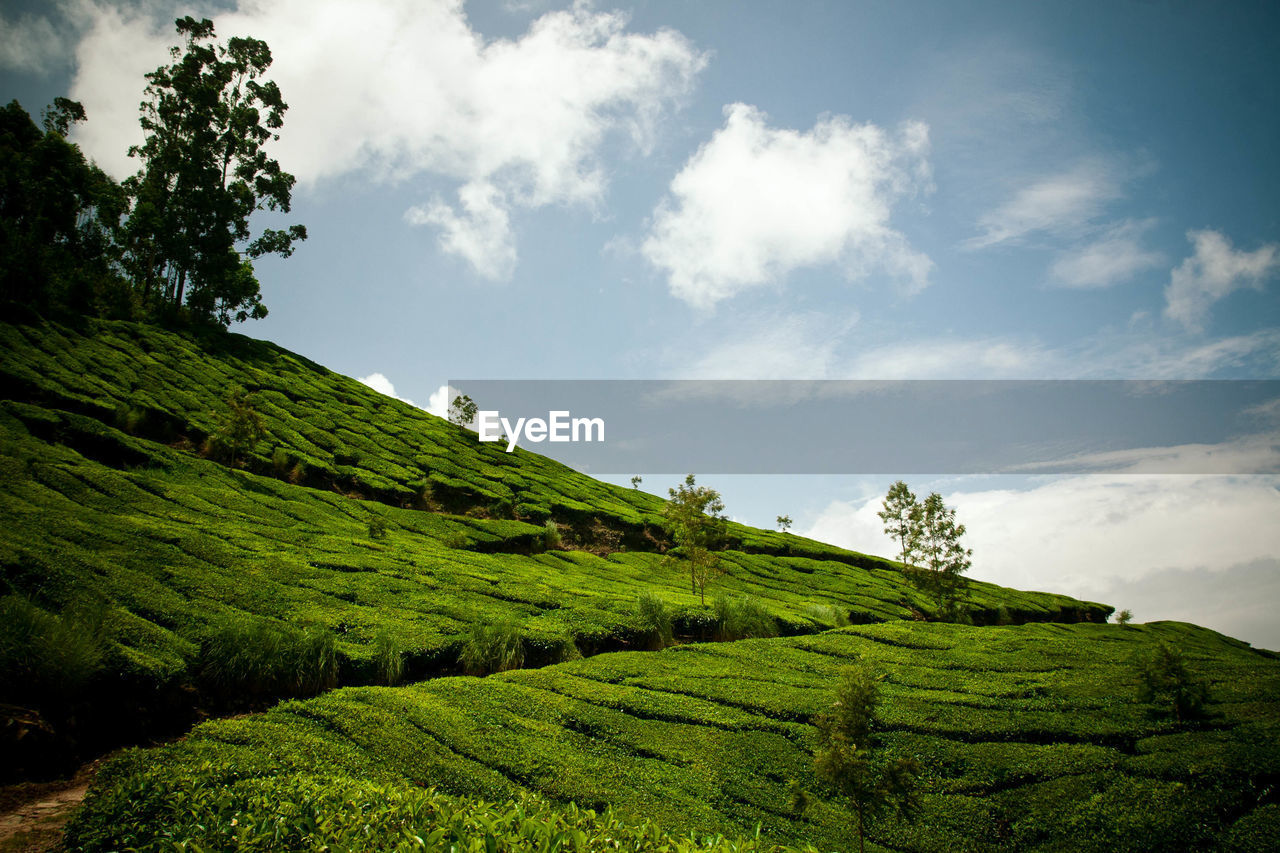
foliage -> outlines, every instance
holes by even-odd
[[[544,550],[553,550],[560,549],[563,544],[562,539],[558,525],[553,521],[548,519],[543,526],[542,543]]]
[[[101,613],[85,612],[49,613],[19,595],[0,596],[0,701],[13,702],[32,701],[39,703],[71,697],[82,693],[91,680],[103,670],[107,642]]]
[[[824,626],[835,628],[846,627],[851,623],[847,611],[835,605],[823,604],[814,604],[805,609],[804,615]]]
[[[521,668],[525,661],[524,637],[518,625],[511,621],[502,621],[490,624],[478,623],[472,625],[465,639],[459,654],[459,661],[465,672],[471,675],[483,675]]]
[[[206,831],[225,833],[232,817],[250,826],[307,827],[316,849],[347,836],[347,816],[362,810],[375,840],[384,824],[417,826],[412,805],[348,785],[438,785],[452,794],[502,803],[525,792],[598,810],[610,802],[618,815],[659,824],[675,837],[741,834],[762,823],[762,843],[810,843],[825,851],[857,849],[856,832],[845,800],[812,784],[817,730],[807,723],[827,708],[844,666],[872,664],[890,676],[880,682],[873,747],[882,756],[913,756],[920,762],[918,819],[910,824],[888,815],[868,823],[868,840],[893,850],[1108,850],[1117,833],[1105,827],[1124,827],[1136,849],[1218,849],[1216,844],[1183,842],[1176,827],[1189,825],[1211,840],[1223,837],[1246,817],[1280,770],[1280,719],[1276,714],[1280,661],[1213,632],[1176,622],[1138,626],[1035,624],[998,628],[898,621],[789,638],[681,645],[659,653],[604,654],[551,667],[519,670],[483,678],[436,678],[397,688],[353,687],[277,706],[261,715],[204,723],[178,742],[103,766],[74,836],[89,850],[116,850]],[[1160,642],[1175,643],[1214,667],[1222,717],[1214,726],[1175,731],[1125,694],[1134,656]],[[805,779],[812,804],[803,819],[790,811],[792,779]],[[1240,830],[1240,839],[1265,838],[1276,823],[1274,809]],[[214,798],[250,787],[265,799],[227,810]],[[284,804],[315,801],[314,824],[288,810],[272,811],[272,798]],[[304,801],[293,790],[295,783],[309,786]],[[180,793],[188,788],[206,792],[193,800]],[[1142,807],[1145,794],[1161,807]]]
[[[176,20],[177,33],[185,39],[185,46],[171,48],[172,63],[150,72],[140,120],[146,140],[128,152],[142,160],[142,169],[124,183],[133,205],[124,232],[127,268],[138,283],[143,301],[174,311],[185,306],[194,316],[221,324],[266,316],[250,260],[269,254],[292,255],[294,242],[307,238],[305,227],[296,224],[284,230],[266,229],[251,240],[250,216],[264,208],[289,213],[294,178],[264,153],[266,142],[277,139],[287,107],[275,82],[260,80],[273,59],[265,42],[251,38],[231,38],[225,45],[216,43],[213,22],[186,17]]]
[[[476,418],[479,406],[467,395],[459,395],[450,403],[448,414],[448,420],[456,425],[465,426],[472,424]]]
[[[228,391],[224,400],[226,411],[219,415],[219,423],[209,440],[214,451],[222,455],[233,465],[239,464],[249,452],[253,450],[265,434],[265,427],[262,418],[255,408],[252,396],[239,386],[234,386]]]
[[[403,677],[405,668],[405,654],[399,643],[391,633],[384,628],[378,631],[374,638],[373,645],[373,659],[378,683],[389,686],[393,686],[399,683]]]
[[[1121,609],[1116,615],[1116,623],[1123,626],[1130,624],[1132,617],[1132,612],[1127,609]]]
[[[1207,685],[1191,673],[1181,652],[1162,642],[1148,655],[1139,662],[1139,701],[1151,704],[1160,712],[1171,714],[1179,724],[1203,717],[1209,697]]]
[[[899,480],[892,484],[887,493],[881,509],[877,514],[885,524],[884,531],[889,536],[898,540],[900,545],[900,561],[904,571],[909,571],[921,537],[922,510],[915,496],[904,481]]]
[[[674,640],[671,611],[661,598],[645,590],[639,595],[636,605],[636,617],[642,629],[647,635],[650,648],[660,649],[671,645]]]
[[[371,517],[368,523],[368,531],[370,539],[385,539],[388,531],[388,526],[387,522],[384,518],[375,515]]]
[[[642,481],[642,477],[639,475],[635,475],[630,478],[630,484],[633,489],[638,489]]]
[[[777,619],[759,602],[747,596],[732,598],[718,596],[712,604],[717,626],[717,635],[720,639],[728,641],[753,638],[775,637],[779,634]]]
[[[113,239],[126,207],[125,195],[118,185],[85,158],[78,146],[66,139],[72,124],[86,119],[82,105],[60,96],[46,113],[43,133],[16,100],[0,110],[0,300],[21,303],[43,312],[65,310],[78,314],[133,315],[130,291],[117,269],[118,253]]]
[[[664,507],[663,512],[668,533],[679,549],[690,573],[691,589],[699,593],[701,603],[705,605],[706,585],[724,573],[719,558],[712,550],[722,542],[724,534],[723,502],[717,491],[705,486],[696,486],[694,474],[688,474],[683,484],[669,490],[670,499]]]
[[[872,734],[879,697],[878,684],[865,667],[851,667],[843,673],[831,706],[816,717],[814,723],[819,733],[819,745],[814,761],[816,777],[825,787],[846,801],[856,820],[859,850],[865,849],[866,824],[891,813],[913,814],[918,807],[916,778],[922,770],[915,758],[887,757],[875,742]]]
[[[972,550],[963,547],[959,541],[966,531],[964,525],[955,523],[955,510],[945,506],[941,495],[935,492],[930,494],[921,506],[918,546],[922,565],[909,575],[918,587],[931,598],[940,617],[954,620],[960,615],[958,609],[967,589],[966,579],[962,576],[971,567]]]
[[[74,849],[125,849],[147,851],[229,849],[263,851],[440,851],[444,853],[487,853],[509,851],[584,853],[606,850],[649,853],[814,853],[813,849],[773,845],[756,837],[672,836],[650,820],[628,821],[608,808],[596,811],[527,794],[491,802],[481,798],[449,796],[436,788],[338,777],[318,778],[300,775],[264,780],[247,780],[225,788],[198,781],[174,779],[154,770],[141,772],[126,798],[108,803],[96,803],[69,828]],[[172,828],[166,838],[147,837],[146,831],[159,816]],[[117,818],[111,825],[101,819],[108,804]]]
[[[199,679],[210,695],[232,702],[282,696],[309,696],[334,687],[338,676],[338,658],[333,634],[319,627],[305,627],[276,623],[261,619],[251,620],[230,616],[216,619],[201,643],[198,660]]]
[[[775,521],[781,532],[786,533],[792,525],[792,520],[789,515],[779,515]]]

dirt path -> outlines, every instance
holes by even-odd
[[[0,853],[49,853],[60,849],[65,825],[81,802],[96,770],[98,761],[81,768],[72,779],[40,783],[25,783],[0,789]]]

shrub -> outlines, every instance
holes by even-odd
[[[254,699],[278,696],[308,696],[332,688],[337,682],[338,661],[335,639],[329,631],[317,627],[305,628],[262,620],[229,617],[216,621],[202,642],[197,667],[202,686],[213,695],[225,699]]]
[[[469,631],[459,655],[459,662],[468,675],[481,675],[521,668],[525,657],[523,638],[520,629],[514,622],[503,621],[494,623],[474,623]]]
[[[828,628],[836,628],[845,627],[851,624],[848,613],[845,609],[830,605],[813,604],[805,610],[805,615],[815,622]]]
[[[293,460],[290,454],[286,448],[277,446],[272,453],[272,466],[276,473],[280,475],[286,475],[292,466]]]
[[[545,523],[543,533],[543,543],[544,549],[549,550],[558,549],[562,548],[562,538],[558,527],[553,520],[548,519]]]
[[[721,596],[715,599],[713,606],[719,638],[723,640],[775,637],[779,634],[777,620],[758,601],[746,596],[731,599]]]
[[[466,535],[460,531],[451,531],[442,538],[442,543],[448,548],[458,550],[465,549],[468,543]]]
[[[379,516],[372,516],[368,523],[368,534],[371,539],[382,539],[386,537],[388,530],[388,526],[386,520]]]
[[[373,658],[376,680],[381,684],[393,686],[399,683],[403,677],[405,667],[404,652],[399,643],[385,630],[381,630],[375,637],[373,643]]]
[[[649,592],[644,592],[638,598],[636,606],[636,616],[642,630],[646,632],[650,647],[657,650],[673,644],[672,616],[666,602]]]
[[[1156,649],[1139,663],[1140,681],[1138,696],[1139,700],[1154,705],[1157,711],[1173,715],[1177,722],[1181,723],[1202,717],[1209,697],[1207,686],[1190,673],[1180,652],[1161,642]]]
[[[1127,609],[1123,609],[1116,614],[1116,622],[1122,626],[1128,626],[1132,619],[1132,612]]]
[[[0,598],[0,697],[17,700],[33,699],[66,698],[80,693],[92,678],[102,670],[104,656],[109,642],[103,627],[102,612],[69,612],[58,615],[47,612],[18,594]]]

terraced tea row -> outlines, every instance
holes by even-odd
[[[268,819],[271,791],[305,784],[338,790],[364,779],[395,793],[373,798],[367,808],[380,815],[418,786],[437,786],[456,795],[501,799],[527,792],[597,808],[611,803],[622,817],[656,820],[667,831],[749,836],[758,828],[771,841],[847,850],[857,844],[844,806],[821,798],[802,816],[793,810],[791,782],[812,787],[813,715],[828,703],[838,670],[857,661],[884,675],[880,739],[893,754],[913,754],[924,768],[922,810],[917,820],[875,823],[873,841],[893,850],[1058,850],[1263,849],[1280,831],[1274,788],[1280,777],[1280,662],[1207,630],[1169,622],[1139,627],[1034,625],[984,628],[896,622],[794,638],[685,646],[655,654],[623,653],[483,678],[447,678],[402,688],[348,688],[313,700],[286,703],[261,716],[204,724],[181,744],[123,756],[104,775],[72,837],[96,851],[156,837],[178,840],[228,837],[232,806],[210,813],[172,808],[192,785],[218,789],[233,801],[256,791],[255,820]],[[1135,700],[1135,658],[1159,642],[1176,643],[1211,690],[1210,718],[1194,728],[1180,728]]]

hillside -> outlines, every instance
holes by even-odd
[[[458,653],[471,626],[506,620],[518,624],[529,666],[602,651],[650,646],[650,631],[635,613],[638,595],[655,594],[671,606],[678,636],[712,640],[725,634],[713,612],[700,606],[680,568],[663,564],[662,500],[637,490],[612,487],[521,449],[510,455],[475,441],[471,433],[269,344],[227,334],[200,340],[137,324],[88,320],[80,329],[41,323],[0,326],[0,466],[0,507],[5,533],[0,543],[0,593],[26,620],[94,635],[102,647],[86,692],[101,697],[91,727],[142,734],[170,720],[181,731],[193,706],[245,706],[341,683],[378,682],[378,656],[403,656],[406,679],[458,672]],[[914,618],[931,607],[888,561],[789,535],[730,524],[725,576],[712,589],[768,614],[756,633],[803,634],[842,624]],[[291,685],[208,677],[216,650],[256,631],[286,643],[306,643],[333,659]],[[1026,593],[975,582],[972,595],[974,621],[1105,620],[1111,608],[1046,593]],[[237,385],[249,390],[267,434],[237,465],[201,450],[227,408],[225,397]],[[28,677],[7,686],[0,701],[27,711],[72,702],[63,687]],[[13,712],[8,730],[39,743],[54,723]],[[547,521],[554,523],[559,546],[547,549]]]
[[[871,838],[885,849],[1263,849],[1278,829],[1280,666],[1274,656],[1192,625],[1107,626],[1108,605],[973,582],[971,625],[940,624],[894,562],[795,536],[730,524],[723,558],[728,569],[702,606],[680,564],[667,561],[659,497],[598,482],[524,449],[508,455],[459,428],[270,344],[232,335],[194,337],[127,322],[88,321],[76,328],[41,322],[0,325],[0,710],[6,778],[49,777],[115,745],[181,734],[206,717],[272,708],[263,714],[202,723],[169,747],[127,752],[107,762],[72,833],[72,849],[193,848],[348,849],[419,847],[412,836],[479,843],[500,824],[538,850],[553,837],[578,850],[626,837],[631,849],[689,849],[689,836],[724,835],[719,849],[854,848],[847,812],[821,797],[804,816],[790,808],[791,783],[812,784],[815,714],[825,706],[840,668],[862,662],[884,676],[879,739],[891,753],[916,756],[924,770],[920,819],[877,823]],[[1137,661],[1162,642],[1180,648],[1211,697],[1206,718],[1179,726],[1136,699]],[[460,655],[486,626],[510,625],[526,668],[480,677],[464,676]],[[238,460],[211,446],[235,388],[244,387],[263,421],[264,437]],[[665,650],[637,602],[646,595],[666,603],[679,645]]]
[[[178,745],[118,758],[82,813],[71,837],[86,849],[161,849],[156,837],[221,849],[235,837],[257,849],[349,849],[361,826],[375,826],[384,849],[410,849],[435,826],[420,808],[424,785],[471,798],[501,799],[528,791],[599,810],[609,803],[632,821],[653,821],[669,832],[753,837],[828,850],[857,849],[848,813],[835,802],[821,801],[802,818],[789,806],[789,783],[811,780],[814,731],[807,721],[829,701],[829,687],[841,665],[869,661],[885,675],[881,738],[892,751],[916,756],[925,769],[921,812],[915,822],[887,821],[873,829],[874,849],[905,850],[1267,850],[1280,835],[1275,786],[1280,778],[1280,661],[1220,635],[1184,624],[975,627],[893,622],[794,638],[685,646],[658,653],[616,653],[542,669],[475,678],[445,678],[400,688],[348,688],[309,701],[284,703],[263,716],[204,724]],[[1134,657],[1159,642],[1177,644],[1214,696],[1207,721],[1189,728],[1154,717],[1135,699]]]

